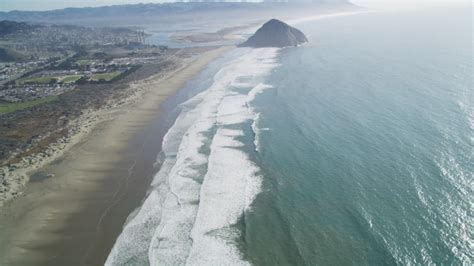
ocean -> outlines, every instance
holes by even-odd
[[[166,107],[174,122],[163,140],[163,151],[157,161],[161,166],[141,207],[131,214],[105,265],[375,265],[418,264],[469,265],[474,263],[474,135],[472,10],[448,8],[369,13],[305,21],[295,25],[309,36],[310,44],[295,48],[235,49],[212,64],[186,86],[174,100],[178,104]]]

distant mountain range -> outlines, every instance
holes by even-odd
[[[166,21],[168,22],[181,19],[192,16],[202,16],[205,18],[212,13],[214,19],[237,19],[243,16],[258,16],[258,14],[268,15],[268,17],[287,14],[291,12],[295,14],[302,13],[310,13],[316,9],[320,11],[326,9],[341,8],[348,8],[355,7],[346,0],[314,0],[313,2],[307,3],[289,3],[263,2],[259,3],[233,2],[204,2],[182,3],[142,4],[121,5],[86,8],[70,8],[47,11],[20,11],[0,12],[0,20],[22,21],[33,22],[63,24],[76,24],[100,26],[114,24],[114,26],[121,25],[134,25],[153,24]]]

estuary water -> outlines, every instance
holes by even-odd
[[[295,25],[309,36],[310,44],[295,48],[236,49],[212,64],[183,90],[187,95],[173,111],[178,116],[163,140],[163,152],[158,159],[161,166],[141,207],[131,214],[107,261],[107,265],[313,265],[473,264],[474,260],[474,127],[472,35],[472,9],[426,9],[408,11],[371,13],[302,22]]]

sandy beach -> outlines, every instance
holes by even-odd
[[[160,104],[183,87],[188,80],[195,76],[209,63],[233,47],[221,47],[200,54],[175,71],[158,75],[130,84],[136,93],[125,102],[116,107],[90,114],[90,119],[84,119],[81,130],[66,144],[55,150],[56,154],[43,162],[44,166],[38,169],[33,168],[24,170],[25,175],[40,172],[38,180],[28,182],[23,195],[7,204],[0,210],[0,265],[101,265],[105,260],[128,215],[137,207],[145,195],[155,169],[154,164],[161,147],[161,141],[156,141],[158,137],[166,132],[157,123],[160,117]],[[153,135],[153,142],[146,140]],[[50,176],[43,180],[40,176]]]

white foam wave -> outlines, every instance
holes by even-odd
[[[235,243],[239,233],[235,226],[260,190],[260,182],[259,169],[242,149],[245,144],[240,137],[245,135],[242,125],[253,121],[259,115],[249,106],[256,94],[269,87],[261,83],[261,78],[276,66],[275,59],[278,50],[273,48],[247,50],[246,54],[226,64],[214,77],[214,81],[210,88],[181,105],[182,111],[175,123],[163,139],[163,151],[165,159],[160,170],[154,178],[151,191],[140,208],[124,227],[107,260],[106,265],[140,264],[161,265],[182,265],[223,264],[228,265],[245,264]]]
[[[251,103],[254,101],[257,96],[257,95],[261,93],[267,89],[272,88],[272,87],[273,86],[261,83],[256,86],[248,93],[247,100],[247,104],[254,115],[252,126],[252,130],[254,134],[254,143],[255,149],[258,153],[261,150],[260,145],[260,137],[261,129],[259,128],[260,114],[251,107]]]
[[[261,83],[254,87],[249,93],[247,99],[248,102],[253,102],[251,101],[255,100],[256,96],[261,93],[265,90],[269,88],[273,88],[271,87],[273,86]]]

